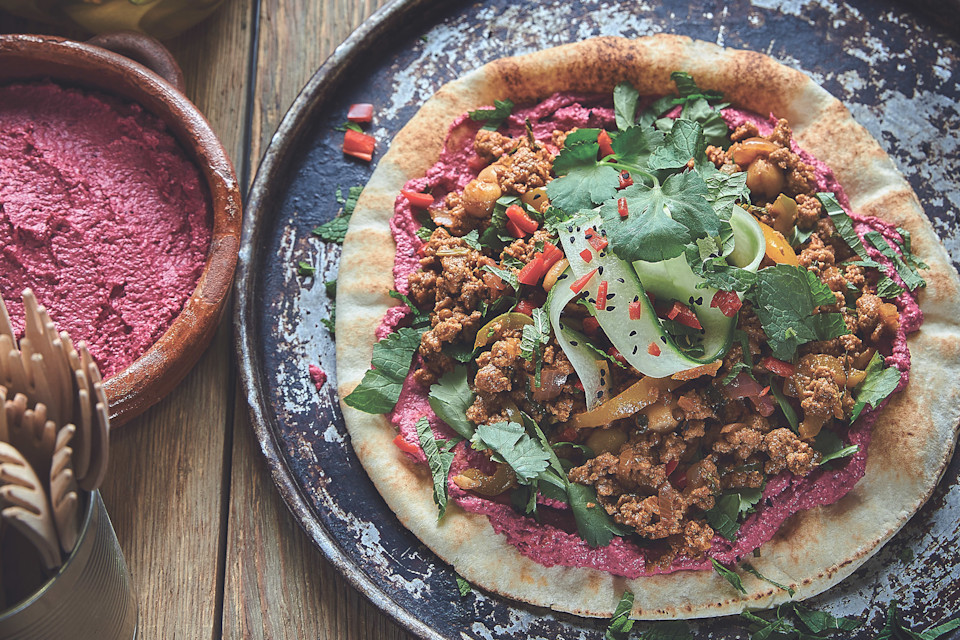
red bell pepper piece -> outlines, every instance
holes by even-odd
[[[770,356],[764,358],[760,361],[760,365],[769,371],[781,377],[789,377],[795,374],[795,366],[792,364]]]
[[[538,229],[539,223],[528,215],[519,205],[513,204],[506,208],[505,214],[509,220],[513,222],[517,227],[526,233],[532,233]]]
[[[670,309],[667,313],[667,317],[672,320],[675,320],[681,324],[696,329],[702,329],[702,326],[694,312],[685,305],[678,301],[675,301]]]
[[[593,316],[588,316],[583,319],[582,326],[584,331],[587,335],[591,337],[595,337],[599,331],[600,327],[599,321]]]
[[[519,239],[525,238],[527,234],[521,229],[511,220],[507,219],[505,226],[509,233],[515,237]]]
[[[579,254],[584,261],[588,263],[592,261],[593,257],[592,252],[588,249],[584,249]]]
[[[434,203],[434,197],[428,193],[422,193],[411,190],[402,189],[401,194],[409,201],[412,206],[420,208],[426,208]]]
[[[344,135],[344,139],[342,149],[345,154],[367,161],[371,161],[373,152],[376,145],[376,140],[373,136],[352,130],[353,129],[347,129]]]
[[[367,123],[372,121],[373,112],[374,108],[372,104],[368,103],[357,103],[350,106],[347,116],[348,122]]]
[[[518,275],[518,280],[521,284],[532,285],[536,285],[544,275],[546,271],[542,254],[537,253],[534,258],[521,269]]]
[[[608,285],[608,281],[602,280],[599,285],[597,294],[596,303],[597,309],[602,310],[606,310],[607,303]]]
[[[588,242],[598,253],[608,246],[608,241],[605,237],[599,236],[594,235],[589,238]]]
[[[548,270],[555,264],[561,260],[564,256],[563,251],[551,243],[545,241],[543,253],[546,270]]]
[[[628,305],[629,316],[631,320],[640,320],[642,313],[642,301],[637,301],[635,302],[630,302]]]
[[[531,316],[533,311],[536,307],[533,302],[527,299],[519,301],[515,308],[516,312]]]
[[[597,142],[598,141],[601,159],[614,154],[614,152],[611,139],[607,131],[601,130],[598,136]]]
[[[618,212],[621,218],[626,218],[629,214],[628,207],[626,198],[622,197],[617,200]]]
[[[629,172],[624,170],[620,172],[619,179],[619,189],[623,189],[634,184],[634,182]]]
[[[393,441],[398,448],[405,453],[410,454],[415,456],[420,454],[421,450],[419,447],[409,442],[400,434],[398,434]]]
[[[598,271],[598,268],[596,268],[579,278],[570,285],[570,289],[575,293],[580,293],[586,285]]]
[[[662,353],[656,342],[651,342],[648,346],[648,353],[654,356],[658,356]]]
[[[742,305],[742,303],[737,293],[733,291],[717,291],[710,303],[711,308],[718,308],[726,317],[734,317]]]

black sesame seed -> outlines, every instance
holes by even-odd
[[[600,275],[602,276],[604,269],[604,268],[602,265],[598,267],[598,275]]]
[[[667,343],[667,341],[666,337],[662,336],[660,336],[660,340],[665,344]]]
[[[638,345],[634,345],[632,352],[633,355],[636,355],[638,350]]]
[[[638,302],[639,300],[639,296],[634,296],[633,302]]]
[[[570,243],[572,244],[576,242],[576,240],[575,236],[571,236],[570,239]]]
[[[557,280],[562,280],[567,278],[568,277],[566,273],[563,273],[557,277]]]
[[[558,325],[561,330],[563,330],[565,328],[563,323],[562,322],[558,322]]]
[[[629,334],[630,337],[633,337],[637,335],[637,332],[634,330],[632,330]]]
[[[691,307],[694,303],[694,299],[691,295],[688,300],[688,303]]]
[[[598,390],[596,396],[598,399],[603,397],[603,390]]]
[[[574,227],[571,225],[572,226],[568,226],[567,229],[568,233],[573,233],[574,231]]]
[[[606,308],[607,311],[611,312],[615,311],[616,306],[614,306],[611,305]]]
[[[617,281],[621,283],[625,283],[625,280],[622,278],[617,278]]]
[[[570,344],[573,346],[578,346],[578,341],[570,341]]]
[[[608,293],[608,297],[607,295],[608,300],[611,299],[612,299],[617,295],[614,293]]]
[[[696,303],[698,305],[702,305],[703,303],[703,298],[702,296],[697,298]]]

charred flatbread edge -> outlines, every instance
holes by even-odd
[[[880,217],[912,232],[914,252],[930,265],[919,301],[925,317],[921,330],[910,337],[911,379],[906,389],[891,399],[874,426],[865,476],[844,498],[832,505],[798,513],[750,561],[763,575],[797,590],[795,597],[750,575],[741,575],[747,595],[740,595],[714,571],[685,571],[630,580],[593,569],[541,565],[522,555],[493,530],[485,516],[469,513],[453,505],[438,523],[428,469],[411,463],[392,442],[396,432],[385,416],[362,413],[340,403],[355,452],[384,499],[405,526],[468,581],[486,590],[536,605],[585,616],[611,616],[624,588],[635,592],[632,617],[647,619],[709,617],[815,596],[848,576],[894,535],[930,496],[952,455],[960,415],[960,280],[914,192],[880,146],[839,101],[805,75],[757,52],[728,49],[680,36],[659,35],[636,39],[601,37],[522,56],[496,60],[442,87],[396,136],[358,201],[343,248],[337,299],[337,372],[341,399],[354,389],[370,365],[375,330],[394,301],[390,296],[395,250],[389,227],[397,194],[408,179],[423,175],[439,156],[451,121],[465,112],[507,97],[519,103],[541,99],[555,92],[610,92],[616,83],[629,80],[642,94],[662,95],[672,92],[671,71],[691,72],[701,87],[720,90],[734,106],[789,119],[799,145],[832,168],[856,212]]]

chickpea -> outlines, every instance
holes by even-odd
[[[776,144],[763,138],[754,137],[743,141],[731,147],[730,153],[735,163],[741,166],[746,166],[752,163],[756,158],[761,156],[765,157],[779,148]]]
[[[553,265],[544,276],[542,286],[545,291],[549,292],[555,284],[559,276],[568,268],[569,264],[567,259],[563,258]]]
[[[478,181],[489,183],[499,184],[499,179],[503,172],[504,166],[498,163],[493,163],[481,170],[477,177]]]
[[[462,199],[462,203],[465,211],[470,215],[476,218],[485,218],[491,215],[496,202],[502,195],[501,189],[497,183],[485,182],[475,179],[468,183],[463,190]]]
[[[785,178],[781,170],[764,157],[758,157],[748,166],[746,184],[752,193],[769,200],[781,193],[785,185]]]
[[[674,416],[674,411],[677,407],[676,401],[671,395],[666,395],[655,403],[641,410],[647,416],[648,420],[647,426],[648,430],[660,433],[664,433],[672,430],[679,424],[679,420]]]
[[[795,200],[781,193],[768,210],[774,217],[773,228],[784,236],[787,237],[791,236],[795,225],[798,213],[798,208]]]
[[[540,213],[544,213],[550,204],[545,187],[539,187],[534,189],[529,190],[520,197],[523,203],[533,208]]]
[[[597,455],[604,453],[618,453],[623,444],[627,442],[627,436],[624,430],[615,428],[598,428],[594,429],[586,441],[586,445]]]

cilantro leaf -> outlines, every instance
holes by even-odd
[[[702,173],[703,180],[707,188],[706,198],[722,220],[729,220],[733,212],[733,208],[737,202],[749,202],[750,192],[746,186],[747,172],[740,172],[732,174],[728,174],[718,171]]]
[[[544,226],[551,234],[555,236],[559,234],[567,224],[567,221],[573,218],[569,213],[557,207],[549,205],[544,213]]]
[[[496,130],[505,119],[511,114],[514,104],[511,100],[507,99],[502,101],[498,100],[494,100],[494,108],[484,108],[467,112],[472,121],[484,121],[485,123],[482,128],[486,130]]]
[[[378,414],[390,412],[397,404],[404,379],[409,371],[414,353],[419,347],[423,329],[402,328],[375,344],[373,348],[372,364],[373,368],[366,372],[360,384],[347,396],[343,398],[344,402],[353,408],[369,413]]]
[[[796,603],[792,603],[791,606],[796,616],[807,629],[813,634],[818,636],[835,631],[851,631],[857,629],[863,622],[852,618],[841,617],[837,618],[828,613],[810,609]]]
[[[761,498],[762,492],[759,488],[753,489],[746,488],[735,491],[727,491],[717,500],[713,508],[705,512],[705,517],[712,528],[719,534],[730,541],[734,541],[740,526],[739,522],[742,516],[752,511]]]
[[[640,126],[633,126],[623,131],[612,141],[611,145],[617,157],[619,162],[637,167],[642,167],[646,165],[652,153],[664,143],[664,135],[653,129]]]
[[[479,425],[472,438],[474,448],[480,450],[491,449],[497,457],[512,468],[521,484],[531,484],[549,465],[549,456],[544,450],[540,443],[532,439],[521,425],[513,422],[499,422],[489,425]]]
[[[796,593],[794,589],[779,583],[768,578],[761,573],[750,564],[748,563],[741,563],[740,567],[748,573],[774,586],[787,592],[792,597]]]
[[[574,483],[567,483],[568,502],[575,519],[579,535],[592,547],[603,547],[609,545],[614,537],[625,535],[624,530],[617,526],[599,503],[595,490],[591,487]]]
[[[467,381],[467,368],[463,366],[458,366],[440,377],[437,383],[430,386],[428,401],[437,416],[463,438],[469,439],[473,437],[476,428],[466,417],[467,410],[473,403],[475,395]]]
[[[904,288],[887,276],[883,276],[878,282],[876,288],[876,295],[882,298],[891,299],[895,298],[905,292]]]
[[[693,171],[670,176],[662,185],[650,187],[644,184],[635,184],[619,192],[619,198],[605,203],[601,209],[611,248],[620,258],[629,262],[640,260],[655,262],[669,259],[682,254],[686,246],[698,238],[719,235],[720,221],[713,209],[705,199],[706,187],[702,179]],[[625,199],[629,212],[628,218],[620,218],[617,201],[620,197]]]
[[[815,450],[821,453],[821,459],[820,464],[824,464],[832,460],[838,459],[852,455],[860,449],[857,445],[845,445],[841,439],[833,432],[827,429],[822,429],[816,437],[812,445]]]
[[[420,444],[426,457],[433,479],[433,498],[438,507],[438,520],[444,516],[448,498],[447,481],[454,455],[447,446],[442,452],[433,433],[427,418],[422,416],[415,424]],[[442,441],[446,444],[449,441]]]
[[[685,104],[681,114],[681,118],[696,122],[701,125],[706,144],[725,148],[729,146],[730,142],[728,138],[729,128],[720,113],[720,109],[727,105],[710,106],[705,98],[695,98]]]
[[[864,408],[868,405],[874,409],[897,388],[901,379],[901,372],[895,367],[883,368],[884,358],[876,352],[866,368],[866,376],[857,388],[856,402],[852,410],[850,420],[851,424],[857,419]]]
[[[639,92],[629,82],[621,82],[613,89],[613,97],[614,109],[617,127],[621,131],[625,131],[634,125],[637,106],[639,98]]]
[[[465,597],[472,592],[472,587],[468,581],[463,578],[459,575],[456,575],[456,581],[459,593],[461,597]]]
[[[595,141],[565,145],[554,161],[553,169],[555,174],[562,177],[548,183],[546,187],[551,204],[567,212],[578,212],[583,209],[590,209],[616,195],[620,183],[618,170],[611,166],[601,165],[596,161],[599,145]]]
[[[305,277],[313,277],[316,273],[317,269],[308,262],[303,260],[300,260],[297,267],[298,271],[298,275]]]
[[[741,578],[733,571],[725,567],[712,557],[711,562],[716,572],[730,583],[736,590],[742,594],[746,594],[747,593],[742,584]]]
[[[863,246],[860,238],[854,229],[852,220],[836,200],[833,193],[820,192],[817,196],[827,213],[833,222],[838,233],[850,248],[863,260],[867,260],[869,257]]]
[[[648,160],[647,165],[650,169],[678,169],[684,167],[692,158],[698,166],[706,159],[705,153],[706,143],[703,134],[703,128],[699,123],[681,118],[675,121],[670,131],[666,136],[662,145],[655,149]]]
[[[893,262],[897,272],[909,290],[914,291],[917,287],[926,287],[926,282],[917,272],[914,268],[906,264],[902,258],[895,252],[886,239],[878,231],[870,231],[865,234],[864,238],[872,244],[880,253]]]
[[[807,342],[834,338],[849,333],[843,318],[839,313],[813,314],[815,307],[837,303],[832,291],[811,272],[802,267],[782,264],[757,271],[757,285],[747,293],[768,338],[774,357],[786,361],[792,360],[798,346]]]
[[[630,590],[625,590],[611,618],[604,636],[605,640],[624,640],[632,629],[634,622],[629,616],[633,607],[634,595]]]

